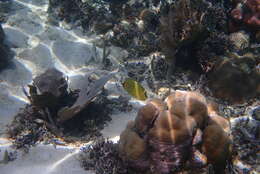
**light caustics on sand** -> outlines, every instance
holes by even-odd
[[[80,150],[78,149],[75,150],[75,151],[66,155],[62,158],[57,161],[53,164],[51,166],[48,170],[49,172],[46,173],[50,173],[55,170],[56,170],[56,168],[67,160],[71,158],[77,154],[78,154]]]

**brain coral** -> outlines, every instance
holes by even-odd
[[[135,120],[129,122],[126,128],[120,135],[119,150],[121,158],[126,162],[129,167],[133,168],[137,171],[160,174],[165,174],[176,173],[187,170],[199,168],[207,167],[207,162],[213,165],[215,171],[221,171],[225,168],[226,162],[229,158],[231,150],[230,146],[232,141],[228,134],[229,126],[228,121],[222,117],[218,115],[216,111],[211,108],[204,96],[196,92],[182,91],[175,91],[166,98],[165,102],[158,99],[152,99],[148,100],[147,104],[140,109]],[[216,143],[216,138],[220,140]]]

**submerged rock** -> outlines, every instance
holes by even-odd
[[[221,98],[229,101],[235,103],[239,103],[243,102],[248,99],[252,98],[258,95],[260,91],[259,92],[260,80],[260,75],[257,70],[257,66],[258,58],[253,56],[247,55],[249,56],[245,56],[230,58],[219,59],[214,66],[211,72],[208,73],[209,84],[208,84],[214,95]]]

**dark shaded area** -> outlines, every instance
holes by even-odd
[[[0,25],[0,72],[3,68],[7,67],[11,59],[11,55],[12,56],[10,48],[4,43],[5,35],[4,31],[1,25],[1,22]]]

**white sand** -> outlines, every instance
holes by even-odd
[[[7,22],[2,25],[6,34],[6,41],[12,48],[15,53],[15,57],[12,61],[12,66],[4,70],[0,74],[0,160],[2,159],[5,150],[12,151],[10,140],[6,139],[3,133],[7,125],[12,121],[14,116],[28,101],[22,91],[22,87],[32,82],[33,78],[51,67],[55,67],[67,75],[70,79],[70,87],[76,88],[80,85],[80,81],[85,74],[90,71],[102,72],[94,67],[101,67],[95,63],[99,62],[91,60],[91,56],[94,55],[91,42],[94,38],[86,38],[79,33],[79,31],[67,30],[61,27],[50,26],[46,24],[48,0],[13,0],[12,10],[16,12],[11,14]],[[19,152],[18,158],[14,161],[7,164],[0,164],[0,173],[4,174],[86,174],[86,172],[81,168],[77,159],[79,148],[74,148],[69,146],[54,148],[53,145],[38,145],[32,148],[28,154],[23,154]],[[128,120],[134,119],[137,109],[142,104],[132,100],[134,108],[131,112],[125,113],[116,113],[112,115],[112,121],[106,126],[102,132],[104,136],[110,138],[117,142],[120,133],[124,128]],[[118,94],[126,95],[122,89],[120,90],[116,84],[112,82],[106,85],[111,94],[120,95]],[[111,57],[117,59],[114,55],[123,56],[117,50],[113,50]],[[98,54],[101,55],[102,51],[98,49]]]

